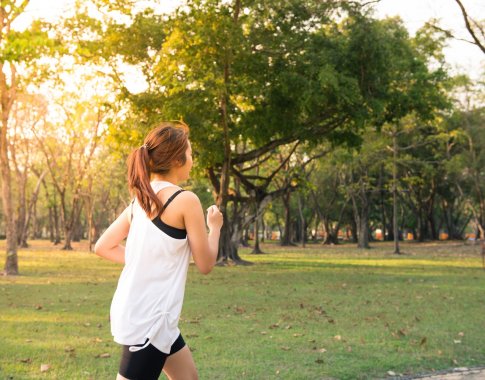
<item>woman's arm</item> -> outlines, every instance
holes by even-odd
[[[190,246],[195,263],[200,272],[207,275],[212,269],[216,262],[218,253],[220,231],[223,222],[223,218],[216,206],[212,206],[208,209],[207,220],[207,225],[209,229],[208,235],[201,204],[199,198],[194,194],[188,191],[183,193],[184,199],[182,212]]]
[[[94,252],[98,255],[111,261],[124,264],[125,262],[125,247],[119,244],[128,236],[128,234],[130,227],[129,217],[130,213],[130,207],[127,207],[99,238],[95,245]]]

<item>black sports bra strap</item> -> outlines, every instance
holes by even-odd
[[[130,223],[133,219],[133,208],[136,197],[135,199],[134,197],[131,203],[131,212],[130,212],[131,214],[130,219]]]
[[[174,198],[182,192],[184,191],[183,189],[179,189],[169,197],[167,201],[165,203],[163,207],[163,209],[164,211],[173,200]]]

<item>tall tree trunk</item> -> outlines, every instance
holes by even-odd
[[[394,126],[393,131],[393,224],[394,246],[394,254],[400,254],[399,237],[398,210],[397,182],[397,163],[398,155],[397,132],[397,128],[398,127]]]
[[[23,225],[21,225],[20,239],[20,243],[23,248],[28,246],[27,242],[28,232],[31,220],[33,216],[36,211],[36,207],[38,196],[41,186],[42,181],[47,172],[45,170],[40,176],[35,187],[30,200],[26,214],[26,217]]]
[[[253,222],[254,230],[254,247],[251,253],[254,254],[262,254],[263,252],[260,248],[259,240],[260,242],[259,235],[259,217],[256,217],[254,223]]]
[[[264,220],[264,215],[261,215],[260,218],[262,233],[262,235],[261,242],[264,243],[266,238],[266,224]]]
[[[7,275],[16,275],[19,273],[17,249],[17,231],[13,207],[12,192],[12,185],[8,151],[8,135],[7,133],[10,110],[16,97],[16,73],[15,68],[12,64],[10,65],[11,73],[11,77],[10,84],[7,83],[7,79],[3,70],[5,63],[1,61],[0,66],[0,90],[1,116],[0,145],[0,169],[2,188],[3,211],[5,219],[6,235],[6,258],[4,270]]]
[[[65,242],[63,247],[62,250],[73,250],[71,243],[72,239],[72,230],[69,226],[65,226],[64,231],[65,236],[64,237]]]
[[[291,206],[290,202],[291,198],[291,193],[289,190],[283,194],[282,198],[284,209],[284,214],[285,220],[283,236],[281,240],[281,245],[284,246],[288,246],[293,245],[291,239]]]
[[[5,219],[6,233],[6,259],[4,268],[6,275],[16,275],[19,273],[17,249],[17,229],[13,209],[11,189],[11,175],[8,160],[7,146],[6,127],[7,120],[4,119],[0,138],[0,166],[2,189],[3,211]]]
[[[357,230],[357,247],[361,249],[366,249],[370,248],[369,243],[369,205],[367,196],[365,188],[361,183],[361,188],[359,189],[360,197],[359,195],[360,205],[357,201],[357,197],[355,194],[351,194],[352,204],[353,204],[354,216],[355,225]]]
[[[26,197],[27,177],[26,172],[23,173],[17,170],[17,175],[18,191],[17,189],[18,197],[18,209],[16,227],[17,225],[17,243],[20,247],[24,248],[28,247],[24,230],[26,224],[27,214]]]
[[[64,198],[61,198],[61,205],[62,209],[61,213],[62,219],[65,235],[65,243],[62,249],[65,250],[73,250],[71,243],[73,239],[76,227],[79,223],[79,219],[80,213],[82,206],[80,200],[75,193],[73,196],[72,209],[69,217],[68,212],[65,203]]]
[[[361,210],[358,225],[358,248],[365,249],[370,248],[369,243],[369,210],[368,206],[364,206]]]
[[[386,242],[387,230],[387,220],[386,216],[385,199],[385,192],[383,188],[384,184],[384,165],[381,165],[380,170],[379,180],[380,198],[380,208],[382,231],[382,240]]]
[[[303,249],[304,247],[305,249],[306,241],[306,222],[303,213],[303,207],[304,207],[302,199],[300,194],[298,194],[298,205],[300,220],[300,237]]]

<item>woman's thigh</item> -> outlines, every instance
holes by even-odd
[[[186,344],[184,347],[174,354],[170,355],[166,360],[163,369],[163,371],[167,376],[170,380],[197,380],[198,378],[197,372],[193,358],[190,350]]]

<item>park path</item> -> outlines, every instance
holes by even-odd
[[[485,380],[485,367],[468,368],[464,367],[462,368],[455,368],[450,372],[446,372],[431,374],[423,375],[415,377],[398,377],[392,379],[411,380]]]

